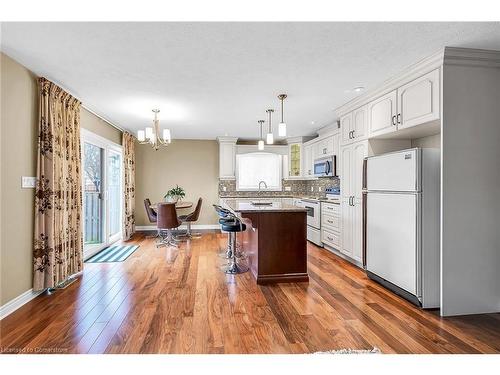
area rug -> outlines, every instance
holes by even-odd
[[[369,350],[359,350],[349,349],[351,348],[337,350],[323,351],[312,353],[315,354],[381,354],[381,350],[375,347],[373,349]]]
[[[133,252],[139,248],[139,245],[112,245],[102,250],[96,254],[86,261],[86,263],[93,263],[116,262],[121,262],[127,259]]]

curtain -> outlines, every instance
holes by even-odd
[[[131,238],[135,231],[135,147],[135,138],[129,133],[124,131],[122,140],[123,152],[124,174],[124,204],[123,227],[123,236],[126,241]]]
[[[39,290],[56,287],[72,275],[81,271],[83,266],[83,246],[81,217],[82,211],[80,135],[80,102],[55,84],[44,78],[39,78],[39,118],[38,135],[37,182],[35,192],[34,264],[33,290]]]

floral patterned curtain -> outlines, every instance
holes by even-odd
[[[56,287],[72,275],[81,271],[83,262],[83,247],[81,217],[82,211],[80,135],[80,102],[55,84],[44,78],[39,78],[39,118],[38,141],[37,180],[35,195],[34,266],[33,289],[38,290]]]
[[[123,236],[126,241],[131,238],[135,231],[135,139],[130,133],[124,132],[122,141],[123,151],[124,173],[124,204],[123,227]]]

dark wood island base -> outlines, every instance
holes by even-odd
[[[228,200],[225,205],[238,215],[247,226],[247,230],[239,234],[239,241],[248,258],[248,265],[258,284],[265,284],[283,282],[307,282],[309,279],[307,271],[307,236],[306,209],[274,202],[272,206],[256,207],[249,202],[239,202],[235,200]]]

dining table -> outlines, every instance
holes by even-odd
[[[177,201],[175,205],[176,209],[183,209],[190,208],[193,206],[193,202],[187,201]],[[158,205],[160,202],[159,203],[155,203],[150,205],[150,208],[154,210],[156,210]],[[162,202],[160,203],[164,203],[166,202]]]

